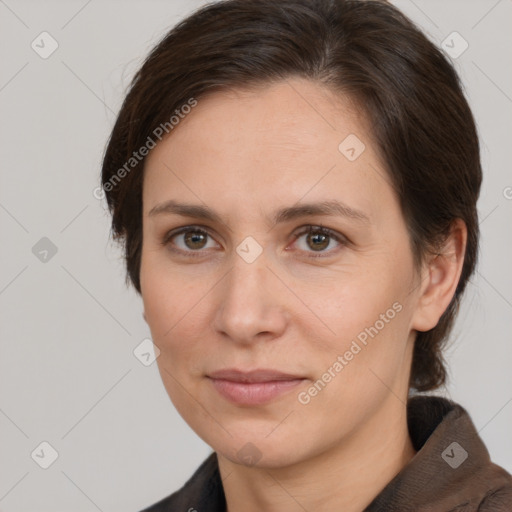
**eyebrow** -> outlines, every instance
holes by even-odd
[[[370,223],[369,217],[361,211],[344,204],[337,200],[330,200],[321,202],[309,203],[304,203],[283,208],[275,211],[271,219],[271,224],[274,225],[307,216],[319,215],[322,216],[339,216],[365,223]],[[173,214],[200,219],[208,220],[213,222],[224,223],[220,215],[209,207],[202,205],[183,203],[173,200],[169,200],[156,205],[149,211],[148,216],[152,217],[157,215],[168,214]]]

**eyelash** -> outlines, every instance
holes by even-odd
[[[305,229],[295,234],[294,242],[304,235],[315,234],[319,234],[327,236],[334,240],[342,247],[348,245],[348,240],[343,236],[337,233],[332,230],[321,225],[307,225]],[[164,246],[169,246],[172,239],[177,236],[191,231],[197,233],[213,238],[208,231],[205,230],[198,226],[186,226],[177,230],[167,233],[161,243]],[[201,250],[193,251],[194,250],[185,251],[175,248],[169,248],[174,252],[194,257],[203,257],[202,253],[206,251]],[[327,252],[320,251],[316,254],[312,251],[304,251],[313,253],[309,257],[316,258],[330,256],[333,250],[325,251]]]

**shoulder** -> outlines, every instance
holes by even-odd
[[[478,508],[478,512],[510,512],[512,509],[512,475],[508,473],[505,469],[495,464],[491,463],[488,472],[488,477],[491,481],[490,489],[480,503]]]

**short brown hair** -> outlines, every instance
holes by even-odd
[[[370,120],[373,136],[399,198],[410,236],[412,249],[417,263],[439,246],[455,219],[461,218],[467,226],[468,236],[462,273],[454,297],[435,328],[416,336],[409,386],[421,391],[435,389],[446,382],[446,370],[441,350],[452,327],[466,283],[473,272],[477,260],[479,231],[476,205],[482,181],[479,142],[473,115],[464,96],[458,75],[439,49],[398,9],[383,0],[223,0],[201,8],[175,26],[151,52],[133,79],[108,142],[102,166],[102,181],[112,218],[113,238],[124,243],[127,277],[140,294],[140,268],[142,244],[142,192],[144,157],[127,169],[126,164],[138,149],[146,144],[156,127],[167,124],[174,112],[190,100],[218,90],[264,85],[294,76],[313,80],[353,99]]]

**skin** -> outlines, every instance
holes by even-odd
[[[147,157],[143,189],[143,245],[140,277],[145,316],[160,354],[157,360],[163,383],[175,407],[192,429],[217,452],[229,512],[327,510],[361,511],[415,455],[406,425],[406,405],[413,344],[417,331],[433,328],[453,296],[460,274],[466,240],[465,224],[457,220],[440,256],[428,258],[420,270],[414,265],[407,228],[398,201],[363,116],[348,99],[308,80],[296,78],[251,90],[220,92],[199,99],[196,107]],[[234,405],[218,393],[207,376],[212,371],[234,367],[244,370],[271,368],[306,378],[298,387],[268,403],[257,406]],[[306,405],[298,401],[351,346],[353,341],[398,302],[402,309],[345,365]],[[278,208],[335,199],[365,214],[367,220],[331,215],[308,215],[273,225],[268,220]],[[220,222],[168,213],[149,215],[153,208],[169,199],[206,206],[218,213]],[[360,157],[350,162],[337,146],[351,133],[366,145]],[[169,232],[185,226],[200,226],[210,234],[198,244],[188,242],[183,233],[164,241]],[[235,249],[249,235],[264,249],[254,262],[248,264]],[[321,225],[333,230],[345,243],[300,234],[306,226]],[[246,462],[236,454],[245,446],[254,457]]]

